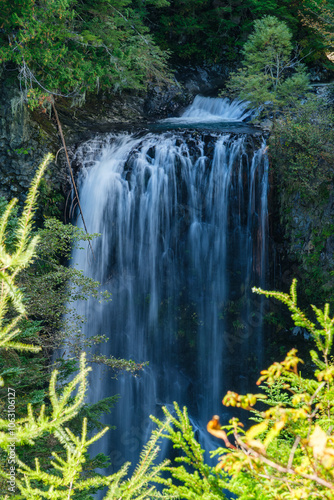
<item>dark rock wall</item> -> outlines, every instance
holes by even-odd
[[[100,132],[108,132],[120,129],[134,130],[143,127],[148,122],[171,116],[177,116],[193,99],[197,93],[207,94],[210,88],[218,87],[226,76],[224,72],[220,75],[221,68],[194,68],[177,69],[171,81],[160,85],[149,85],[147,91],[126,92],[112,96],[104,93],[93,95],[80,107],[71,106],[70,100],[58,99],[56,104],[69,150],[95,133]],[[15,196],[22,201],[36,169],[46,153],[50,152],[57,156],[57,163],[52,163],[45,178],[51,189],[67,194],[69,183],[64,154],[62,150],[57,154],[62,145],[59,138],[55,120],[45,113],[38,111],[31,112],[24,106],[18,105],[20,94],[18,80],[15,73],[4,72],[0,77],[0,195],[9,199]]]
[[[0,195],[9,199],[16,196],[21,202],[25,197],[28,188],[38,166],[46,154],[51,151],[55,154],[57,146],[56,129],[49,121],[49,132],[33,118],[26,106],[15,105],[19,98],[19,91],[15,81],[2,78],[0,84]],[[63,168],[59,167],[53,161],[45,177],[47,181],[53,183],[55,189],[60,189],[65,180]]]
[[[299,282],[299,288],[306,302],[321,306],[325,301],[333,302],[334,272],[334,193],[333,186],[328,186],[329,193],[325,200],[321,196],[313,201],[302,198],[298,192],[292,195],[282,192],[277,196],[278,203],[276,207],[277,213],[276,221],[277,225],[273,232],[274,241],[280,268],[276,278],[279,287],[283,280],[283,286],[285,290],[291,283],[292,278],[297,278]]]

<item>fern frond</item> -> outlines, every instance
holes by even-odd
[[[15,255],[19,255],[25,249],[30,237],[32,226],[32,220],[36,209],[36,205],[38,194],[38,189],[40,182],[49,163],[53,157],[50,153],[46,155],[43,161],[39,167],[30,187],[23,212],[19,219],[18,226],[16,233],[18,244],[16,250]]]
[[[25,308],[23,304],[23,294],[14,283],[11,276],[4,272],[0,271],[0,278],[4,291],[3,295],[5,296],[4,298],[8,300],[7,295],[8,295],[18,313],[23,314],[25,313]]]
[[[38,242],[38,236],[31,237],[32,221],[36,205],[38,187],[47,166],[53,155],[47,155],[38,170],[29,190],[26,202],[15,233],[16,241],[15,251],[12,255],[6,252],[4,238],[9,218],[12,213],[17,202],[15,199],[10,202],[0,220],[0,279],[1,285],[0,308],[0,347],[16,349],[36,352],[41,349],[35,346],[11,341],[19,332],[19,330],[14,330],[14,326],[7,327],[3,327],[4,318],[8,311],[9,305],[13,306],[19,316],[15,319],[16,323],[25,313],[25,309],[23,301],[23,295],[15,282],[16,275],[31,262],[35,254],[36,246]]]
[[[6,232],[7,225],[14,208],[18,201],[15,197],[8,204],[5,211],[2,216],[0,220],[0,245],[1,247],[5,247],[4,241],[4,237]]]

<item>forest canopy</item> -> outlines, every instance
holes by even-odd
[[[240,51],[253,29],[253,22],[265,16],[275,15],[280,21],[285,22],[293,35],[294,43],[298,43],[303,56],[307,56],[306,61],[312,63],[321,60],[325,61],[323,40],[319,34],[315,35],[315,26],[314,22],[324,5],[330,9],[334,6],[332,0],[325,2],[318,0],[242,0],[186,0],[173,0],[168,7],[164,7],[154,16],[155,26],[154,33],[157,41],[162,48],[168,48],[181,61],[194,60],[199,63],[206,61],[213,63],[232,62],[239,59]]]
[[[291,1],[263,0],[186,0],[82,0],[15,0],[15,2],[3,1],[0,14],[0,62],[4,68],[18,70],[23,100],[29,99],[31,107],[41,104],[49,94],[70,97],[78,103],[83,101],[86,93],[106,89],[113,92],[128,89],[145,88],[148,82],[165,80],[170,73],[168,59],[171,54],[173,62],[184,61],[197,63],[234,63],[239,60],[241,51],[254,26],[254,22],[264,16],[274,15],[288,26],[293,36],[293,44],[298,46],[300,54],[306,63],[332,66],[326,57],[328,38],[319,27],[319,16],[333,7],[332,0],[325,2],[318,0]]]
[[[97,91],[101,88],[108,88],[114,91],[131,88],[139,88],[150,79],[162,79],[167,72],[166,63],[167,54],[162,52],[153,41],[144,22],[147,12],[143,3],[129,0],[87,0],[80,2],[73,0],[20,0],[13,2],[5,2],[2,6],[0,14],[0,63],[13,64],[18,68],[21,88],[32,99],[38,99],[41,94],[48,93],[81,99],[87,91]],[[168,5],[167,0],[150,0],[156,7]]]

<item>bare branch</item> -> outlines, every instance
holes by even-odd
[[[62,141],[67,162],[72,182],[72,185],[74,189],[75,193],[75,197],[77,200],[80,213],[86,234],[89,234],[87,228],[83,213],[81,206],[77,189],[74,177],[69,158],[64,137],[61,125],[56,108],[54,102],[54,100],[52,100],[52,107],[55,115],[60,136]],[[90,241],[88,241],[90,248],[94,258],[95,260],[94,252]]]
[[[334,490],[334,484],[329,482],[315,474],[313,475],[300,472],[296,472],[294,468],[290,467],[287,467],[273,461],[264,455],[256,451],[252,448],[242,441],[239,435],[235,433],[235,437],[237,444],[245,448],[250,452],[246,455],[250,458],[254,458],[258,459],[269,466],[282,473],[296,475],[315,482],[319,484],[332,490]]]
[[[301,439],[302,438],[298,435],[296,438],[292,448],[291,451],[289,458],[287,467],[289,468],[287,469],[291,469],[292,466],[295,453]]]

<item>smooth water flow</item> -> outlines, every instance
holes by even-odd
[[[80,182],[81,203],[89,231],[102,233],[94,243],[95,261],[88,249],[75,251],[74,262],[90,276],[100,281],[112,294],[112,302],[97,305],[93,300],[76,304],[76,309],[88,319],[84,329],[85,336],[107,334],[111,341],[98,348],[104,354],[150,363],[137,378],[122,373],[116,381],[103,369],[94,367],[90,383],[90,403],[114,394],[120,394],[120,400],[105,422],[117,427],[99,446],[99,450],[110,455],[114,470],[128,460],[135,464],[142,446],[149,437],[151,426],[147,417],[151,414],[161,416],[161,406],[177,401],[181,407],[186,404],[201,441],[208,449],[214,447],[204,428],[213,414],[225,414],[225,421],[230,417],[220,402],[228,389],[240,391],[247,390],[262,364],[262,301],[251,296],[251,286],[264,284],[267,266],[267,212],[268,164],[264,144],[254,145],[253,139],[245,135],[176,132],[141,136],[125,135],[109,136],[87,142],[77,152],[77,160],[83,164]],[[211,113],[218,105],[209,98],[207,111]],[[231,114],[235,117],[235,109],[232,105]],[[197,110],[204,104],[197,102]]]
[[[175,123],[181,122],[190,124],[201,122],[199,123],[222,122],[241,122],[248,118],[253,114],[254,110],[246,108],[249,103],[236,100],[231,102],[229,98],[211,98],[200,96],[196,96],[193,102],[185,111],[181,117],[164,119],[162,122]]]

